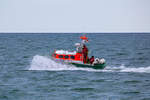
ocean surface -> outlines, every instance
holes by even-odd
[[[61,33],[53,34],[41,34],[43,33],[35,34],[20,34],[15,33],[11,34],[0,34],[0,100],[150,100],[150,34],[144,33],[132,33],[122,34],[118,33],[98,34],[85,34],[89,39],[87,45],[89,49],[89,56],[93,55],[96,57],[105,58],[107,63],[106,69],[101,70],[97,70],[90,68],[78,68],[74,66],[62,64],[56,62],[51,59],[51,55],[56,49],[75,50],[75,43],[80,42],[80,36],[84,34],[65,34]]]

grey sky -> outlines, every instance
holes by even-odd
[[[150,0],[0,0],[0,32],[150,32]]]

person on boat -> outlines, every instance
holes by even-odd
[[[88,49],[85,44],[87,41],[88,43],[88,38],[85,36],[81,36],[80,39],[82,39],[81,45],[82,49],[82,52],[81,52],[83,55],[83,61],[84,63],[88,63]]]
[[[94,56],[92,56],[89,60],[91,65],[92,63],[93,65],[94,60]]]
[[[82,53],[82,44],[78,43],[75,44],[77,53]]]
[[[83,62],[86,63],[87,63],[88,55],[88,49],[84,43],[82,50],[83,58]]]

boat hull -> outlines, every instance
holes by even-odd
[[[71,64],[76,66],[77,67],[92,68],[95,69],[104,69],[106,67],[106,63],[102,64],[97,64],[93,65],[89,64],[83,64],[75,63],[71,63]]]

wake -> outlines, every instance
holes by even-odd
[[[72,65],[70,65],[58,63],[53,60],[49,58],[44,56],[43,56],[38,55],[34,56],[31,62],[30,68],[27,70],[41,70],[56,71],[71,70],[77,70],[88,71],[103,72],[128,72],[143,73],[150,73],[150,66],[148,67],[141,67],[137,68],[133,67],[132,69],[132,67],[128,68],[130,67],[124,67],[126,66],[122,65],[118,67],[112,67],[108,66],[104,69],[102,70],[98,70],[90,68],[79,68]]]

